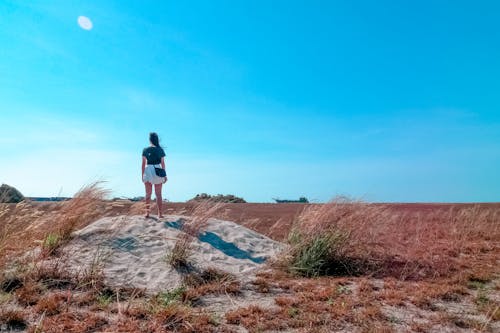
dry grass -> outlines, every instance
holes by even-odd
[[[184,268],[188,270],[190,265],[189,258],[192,252],[191,243],[192,245],[192,238],[189,234],[183,233],[179,237],[176,241],[173,248],[168,252],[166,257],[168,264],[175,268],[180,269]]]
[[[223,208],[225,204],[208,200],[205,201],[201,201],[195,204],[191,218],[184,220],[180,229],[182,232],[171,251],[167,255],[167,261],[172,267],[179,268],[189,268],[189,257],[192,252],[192,241],[199,236],[206,228],[209,218],[215,216],[217,212]]]
[[[395,211],[390,206],[369,204],[342,199],[323,205],[309,205],[298,217],[289,237],[291,248],[278,262],[278,266],[293,274],[289,277],[277,276],[260,276],[259,285],[265,285],[265,280],[294,292],[291,296],[276,298],[276,304],[282,308],[293,308],[295,314],[309,324],[314,318],[305,314],[321,313],[344,328],[351,324],[363,331],[375,331],[380,332],[403,329],[400,319],[386,316],[382,309],[388,306],[412,313],[415,317],[424,316],[420,323],[406,323],[412,331],[442,330],[444,326],[452,330],[461,329],[483,331],[491,330],[491,324],[498,321],[498,298],[490,298],[481,287],[498,278],[498,264],[500,249],[500,209],[496,207],[485,207],[473,206],[407,214]],[[335,276],[348,276],[356,287],[332,286],[333,278],[311,279],[297,278],[297,276]],[[446,311],[448,304],[473,310],[478,317],[459,317],[453,312]],[[262,325],[265,318],[254,319],[258,323]],[[342,290],[352,290],[346,294],[338,292]],[[313,285],[306,281],[314,281]]]
[[[97,331],[108,323],[107,319],[97,314],[90,312],[77,312],[74,311],[61,313],[51,316],[43,317],[41,322],[37,325],[29,328],[28,333],[49,332],[53,333],[82,332],[95,332]]]
[[[4,308],[2,307],[0,310],[0,327],[5,325],[8,330],[22,330],[26,328],[28,324],[27,323],[27,319],[25,314],[23,311]]]
[[[499,251],[500,237],[500,209],[475,207],[432,212],[425,215],[407,215],[395,212],[382,205],[377,205],[338,199],[327,204],[308,206],[299,216],[290,235],[291,251],[284,256],[283,261],[292,271],[306,276],[329,275],[350,275],[371,274],[377,276],[394,276],[401,279],[416,279],[451,275],[466,266],[475,271],[487,269],[483,259],[494,260]]]
[[[0,323],[11,328],[24,328],[32,332],[234,332],[233,325],[245,326],[250,332],[289,330],[299,332],[323,332],[340,331],[379,332],[468,331],[491,332],[500,319],[498,297],[499,219],[499,208],[473,206],[408,213],[398,212],[388,206],[340,200],[324,205],[309,205],[297,219],[290,243],[300,248],[316,237],[331,233],[325,244],[336,246],[327,251],[329,258],[318,272],[344,275],[339,277],[304,278],[284,270],[270,270],[261,273],[251,286],[243,286],[232,276],[219,271],[187,272],[184,277],[185,287],[150,298],[139,291],[109,289],[104,283],[98,253],[93,263],[77,272],[67,270],[66,259],[59,247],[69,240],[73,231],[116,209],[121,203],[103,201],[105,191],[95,184],[83,189],[81,195],[71,201],[52,204],[42,212],[36,204],[28,202],[0,206],[0,262],[18,257],[2,268],[0,280]],[[203,310],[202,296],[228,294],[239,303],[249,290],[275,302],[272,307],[244,306],[216,316]],[[186,248],[185,262],[188,266],[190,243],[205,229],[208,218],[220,215],[226,208],[212,203],[202,203],[189,209],[194,217],[184,223],[183,229],[188,236],[180,248]],[[463,316],[449,310],[464,305],[475,317]],[[36,246],[42,246],[42,255],[20,256]],[[398,315],[398,311],[411,316],[410,320]],[[289,261],[297,248],[286,254]],[[386,312],[389,307],[395,314]]]
[[[38,313],[44,313],[50,316],[63,312],[68,309],[68,307],[71,297],[71,292],[57,292],[53,293],[47,294],[37,302],[35,309]]]
[[[26,232],[31,224],[41,218],[44,212],[35,209],[32,203],[28,201],[23,201],[16,204],[0,204],[0,266],[4,264],[9,255],[16,251],[23,250],[25,251],[29,246],[33,239],[28,239]]]
[[[42,210],[37,204],[26,200],[17,204],[0,204],[0,267],[16,256],[16,254],[23,253],[42,244],[42,257],[56,253],[58,248],[66,243],[71,237],[73,231],[86,225],[115,208],[115,203],[109,204],[104,200],[110,191],[102,188],[102,182],[97,182],[83,187],[71,200],[62,202],[52,203]]]
[[[101,183],[97,182],[83,187],[71,200],[64,202],[61,208],[52,220],[52,228],[45,235],[43,244],[44,248],[48,248],[51,253],[71,239],[72,232],[88,224],[106,211],[107,207],[104,200],[109,193],[109,191],[101,187]]]
[[[36,304],[40,301],[42,293],[44,294],[46,287],[42,283],[31,280],[23,282],[22,286],[15,291],[15,295],[19,304],[23,306],[31,306]]]
[[[218,295],[222,294],[231,295],[239,295],[241,291],[241,285],[237,278],[229,273],[213,268],[209,268],[199,273],[193,272],[184,277],[184,283],[188,288],[183,295],[183,299],[190,304],[196,304],[199,299],[204,296],[210,294]]]

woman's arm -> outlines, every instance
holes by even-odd
[[[143,156],[142,159],[142,167],[141,180],[144,174],[145,169],[147,161],[146,157]]]
[[[161,165],[164,170],[165,168],[165,164],[164,157],[162,157],[161,160]],[[164,182],[165,183],[167,182],[168,178],[166,175]]]

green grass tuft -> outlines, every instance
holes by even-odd
[[[332,270],[331,265],[338,260],[344,249],[348,235],[345,233],[332,231],[325,234],[316,236],[306,240],[298,241],[295,245],[292,255],[293,258],[290,264],[290,270],[293,272],[302,276],[315,277],[325,274]]]
[[[48,233],[43,241],[42,246],[43,251],[50,255],[50,254],[54,253],[61,244],[61,240],[62,240],[59,234],[55,233]]]
[[[181,302],[184,294],[185,294],[186,290],[187,289],[183,286],[167,291],[163,292],[157,295],[157,299],[161,305],[167,307],[175,303]]]

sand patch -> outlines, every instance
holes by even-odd
[[[166,257],[181,234],[181,225],[187,217],[171,215],[160,221],[136,216],[124,216],[103,218],[74,233],[74,238],[64,249],[69,258],[69,265],[75,269],[88,267],[94,263],[99,263],[103,270],[106,281],[112,287],[122,287],[143,288],[152,293],[179,287],[182,283],[183,273],[171,267],[166,261]],[[231,273],[243,280],[251,279],[257,269],[283,249],[284,245],[258,233],[232,222],[209,218],[205,231],[192,243],[192,255],[188,258],[194,269],[201,270],[212,267]]]

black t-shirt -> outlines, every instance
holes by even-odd
[[[142,155],[142,156],[146,157],[147,161],[147,164],[160,164],[161,162],[161,158],[165,156],[165,152],[164,151],[161,147],[152,146],[150,147],[144,148]]]

